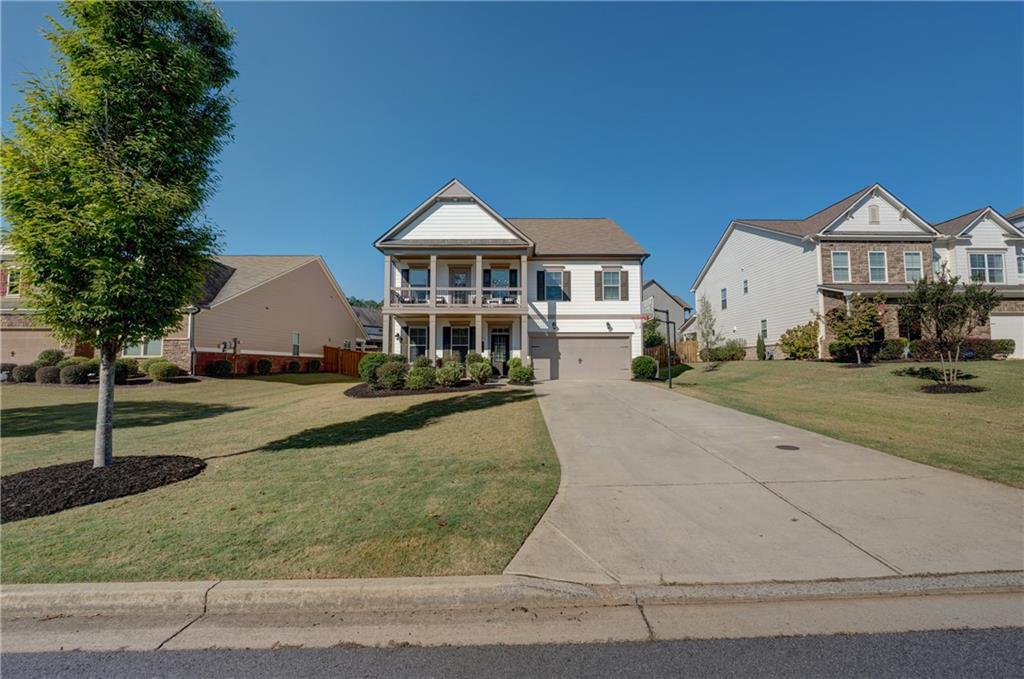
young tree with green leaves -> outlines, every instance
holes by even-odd
[[[846,307],[839,307],[831,310],[824,315],[825,326],[832,332],[839,344],[855,352],[858,365],[863,363],[871,344],[874,340],[877,332],[882,326],[884,318],[884,297],[878,296],[868,300],[857,292],[848,302]]]
[[[764,340],[763,335],[758,332],[756,343],[756,354],[757,360],[761,361],[766,360],[767,356],[766,346]]]
[[[662,321],[656,318],[651,318],[643,322],[643,335],[644,347],[648,348],[657,347],[663,345],[666,341],[665,335],[662,334],[661,327]]]
[[[964,343],[977,328],[988,323],[990,314],[999,304],[999,293],[977,281],[961,287],[959,278],[942,275],[934,280],[920,279],[905,299],[900,314],[909,322],[916,322],[920,324],[923,339],[932,343],[939,354],[944,384],[956,384],[958,377],[958,364]]]
[[[62,340],[89,342],[99,350],[100,366],[94,467],[111,465],[114,362],[122,347],[163,335],[180,324],[183,309],[197,298],[217,242],[216,232],[199,214],[215,186],[214,162],[231,129],[229,83],[235,75],[230,51],[234,38],[215,6],[204,1],[160,2],[66,2],[62,5],[63,23],[51,18],[45,37],[53,46],[57,69],[46,77],[29,79],[24,88],[24,104],[13,110],[13,134],[4,137],[1,158],[3,214],[11,227],[4,240],[14,248],[29,284],[28,293],[43,322]]]
[[[696,322],[699,352],[702,360],[708,361],[713,351],[722,341],[722,337],[716,327],[716,318],[711,304],[705,295],[701,295],[698,301],[698,309]]]

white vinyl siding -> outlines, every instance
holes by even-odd
[[[966,280],[971,278],[970,254],[1003,254],[1003,284],[1015,285],[1024,283],[1024,274],[1018,274],[1015,259],[1019,251],[1016,244],[1009,233],[989,217],[985,217],[966,233],[957,239],[956,244],[951,253],[951,272]]]
[[[915,282],[919,280],[923,277],[923,269],[922,254],[919,252],[904,252],[904,260],[905,278],[906,282]]]
[[[843,234],[911,234],[918,235],[931,233],[916,224],[909,214],[903,212],[903,208],[891,203],[882,195],[869,198],[856,207],[848,217],[838,222],[831,228],[830,233]],[[877,210],[876,219],[872,220],[873,207]]]
[[[872,251],[868,253],[869,282],[874,283],[883,283],[887,282],[887,268],[886,253],[883,251]]]
[[[516,235],[478,205],[474,203],[436,203],[394,237],[398,239],[421,240],[466,239],[482,240],[499,239],[518,239]]]
[[[831,256],[832,281],[836,283],[846,283],[850,282],[850,263],[848,251],[832,251]]]

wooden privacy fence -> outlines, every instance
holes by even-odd
[[[359,378],[358,365],[361,359],[367,352],[328,346],[324,345],[323,349],[324,359],[323,370],[327,372],[335,372],[345,375]]]
[[[697,341],[689,340],[676,343],[675,354],[673,358],[673,363],[690,363],[698,360]],[[644,354],[656,359],[659,364],[663,365],[667,364],[668,348],[668,344],[664,344],[654,347],[648,347],[644,349]]]

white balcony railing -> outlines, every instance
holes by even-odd
[[[435,289],[434,299],[430,300],[430,288],[423,286],[404,286],[390,289],[390,305],[400,307],[421,307],[430,306],[448,308],[511,308],[523,306],[523,288],[482,288],[479,300],[475,288],[461,287],[439,287]]]

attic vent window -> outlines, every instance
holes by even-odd
[[[869,224],[874,225],[880,225],[879,210],[877,205],[872,205],[868,207],[868,212]]]

